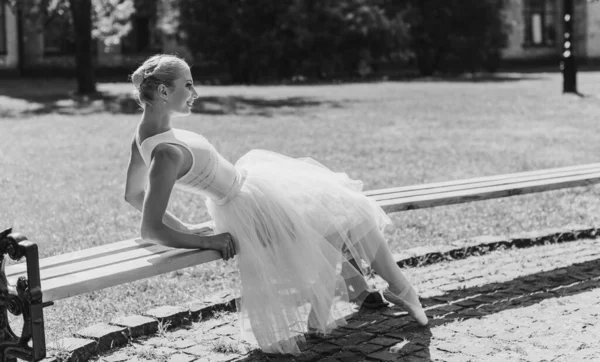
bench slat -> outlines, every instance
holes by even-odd
[[[404,191],[371,196],[378,201],[382,201],[407,197],[432,196],[439,194],[444,194],[449,192],[484,188],[498,186],[512,186],[517,187],[521,184],[529,182],[543,182],[547,184],[559,183],[568,178],[583,176],[583,177],[590,176],[592,177],[600,172],[600,168],[595,169],[574,172],[570,171],[545,175],[540,175],[516,177],[508,179],[495,180],[475,183],[467,183],[448,186],[414,191]]]
[[[557,189],[591,185],[600,182],[600,172],[592,174],[588,174],[572,177],[540,181],[534,181],[498,186],[477,188],[430,195],[423,195],[412,197],[401,197],[394,199],[380,201],[378,204],[388,213],[424,208],[483,200],[546,191],[557,190]]]
[[[40,260],[40,270],[43,274],[42,270],[52,267],[69,264],[81,261],[89,260],[106,255],[110,255],[115,253],[124,252],[142,247],[153,245],[151,242],[140,242],[140,238],[136,239],[130,239],[109,244],[96,246],[91,248],[48,257]],[[8,278],[17,274],[24,274],[26,271],[26,266],[24,263],[20,263],[6,267],[6,274]]]
[[[154,244],[148,246],[142,246],[138,248],[125,251],[118,253],[100,256],[94,259],[78,261],[70,263],[62,263],[52,267],[45,268],[42,273],[42,280],[47,281],[56,278],[67,276],[75,271],[80,272],[90,271],[98,268],[114,266],[138,259],[142,259],[151,256],[159,256],[173,249],[165,246]],[[12,275],[11,278],[17,277],[20,275]]]
[[[45,258],[40,260],[40,271],[44,274],[44,270],[49,268],[93,259],[107,255],[113,255],[155,245],[150,242],[145,242],[139,238],[135,238],[108,244],[96,246],[91,248],[81,250]],[[13,265],[6,267],[6,274],[8,278],[19,274],[25,274],[27,266],[23,263]],[[211,222],[207,222],[199,224],[208,227],[213,224]]]
[[[221,255],[217,251],[207,250],[172,249],[159,255],[150,255],[145,257],[83,271],[47,280],[42,280],[41,284],[43,292],[43,302],[54,301],[89,292],[146,278],[221,259]]]
[[[374,190],[365,191],[366,196],[375,196],[394,193],[433,189],[453,186],[458,185],[471,184],[499,180],[503,180],[521,177],[540,176],[548,175],[573,171],[573,172],[600,169],[600,163],[590,164],[541,170],[529,171],[507,174],[495,175],[475,178],[429,183]]]

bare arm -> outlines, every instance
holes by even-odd
[[[126,188],[125,193],[125,200],[139,211],[142,211],[142,209],[145,197],[145,188],[147,184],[149,171],[148,167],[145,164],[134,139],[131,146],[131,153],[130,160],[127,172]],[[183,232],[188,232],[190,226],[184,223],[168,211],[165,211],[162,222],[176,230]]]
[[[183,224],[172,215],[167,216],[166,208],[177,176],[182,166],[184,157],[181,151],[175,146],[165,144],[157,146],[154,153],[149,172],[145,166],[135,142],[132,146],[132,154],[128,174],[125,199],[142,212],[141,234],[143,239],[171,247],[197,249],[209,249],[219,251],[225,260],[232,258],[236,253],[235,244],[230,234],[226,233],[208,236],[204,236],[183,232],[171,226],[170,223]],[[149,180],[147,192],[143,191],[147,180]]]
[[[163,220],[172,190],[179,172],[183,164],[184,157],[181,151],[175,146],[166,144],[161,144],[155,148],[154,154],[150,166],[149,179],[149,183],[142,207],[142,213],[141,234],[143,239],[148,240],[171,247],[182,248],[202,248],[205,241],[204,237],[179,231],[166,225]]]
[[[178,231],[164,224],[163,219],[174,185],[184,160],[183,153],[176,146],[164,144],[156,146],[150,167],[149,184],[142,208],[142,222],[141,233],[143,239],[174,248],[197,249],[207,249],[218,250],[225,260],[233,258],[236,252],[235,243],[229,233],[207,236],[191,234]]]

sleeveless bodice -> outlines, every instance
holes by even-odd
[[[245,172],[237,168],[221,156],[205,137],[193,132],[177,129],[170,130],[150,137],[140,143],[136,133],[136,141],[142,157],[146,165],[150,165],[152,152],[158,144],[167,143],[180,145],[188,150],[192,156],[192,165],[189,171],[176,181],[175,187],[182,190],[208,197],[218,204],[225,204],[235,196],[243,184],[245,177]]]

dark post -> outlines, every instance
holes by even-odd
[[[573,23],[574,19],[574,9],[573,0],[563,0],[563,21],[564,27],[562,60],[560,65],[563,75],[563,93],[577,93],[576,75],[577,71],[574,53],[574,38],[575,40]]]

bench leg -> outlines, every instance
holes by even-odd
[[[46,350],[44,329],[43,308],[53,303],[43,304],[42,295],[40,280],[39,259],[37,245],[29,241],[23,236],[19,234],[13,234],[11,228],[0,233],[0,361],[14,362],[18,358],[28,361],[38,361],[46,357]],[[5,272],[6,255],[16,261],[26,256],[27,278],[20,276],[16,286],[8,284]],[[16,316],[23,315],[23,328],[20,336],[16,335],[11,328],[8,319],[8,312]],[[32,346],[27,345],[31,340]]]

